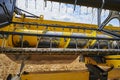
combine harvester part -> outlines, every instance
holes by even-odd
[[[103,9],[107,9],[116,11],[120,11],[120,7],[119,3],[120,5],[120,0],[76,0],[78,1],[74,0],[49,0],[47,1],[52,1],[62,3],[64,3],[76,5],[84,6],[96,8],[101,8],[103,5]]]
[[[16,0],[0,0],[0,27],[7,25],[12,21],[14,11]]]
[[[117,41],[113,38],[107,35],[100,34],[96,34],[96,30],[91,33],[85,33],[87,34],[81,33],[67,32],[51,31],[37,30],[23,29],[16,28],[14,31],[15,32],[8,32],[10,37],[7,39],[11,39],[8,41],[12,41],[12,44],[14,48],[10,48],[4,47],[0,49],[1,52],[5,52],[6,55],[11,59],[19,63],[22,58],[27,57],[29,58],[25,61],[29,63],[35,62],[34,63],[48,64],[49,63],[55,64],[53,63],[70,63],[76,59],[80,54],[85,55],[97,55],[95,54],[102,55],[112,55],[119,54],[119,37]],[[7,34],[7,32],[4,32],[0,34]],[[94,39],[88,39],[92,37]],[[46,38],[46,35],[50,35],[48,36]],[[79,39],[76,38],[78,37]],[[95,40],[98,39],[100,40]],[[8,45],[10,45],[9,43]],[[71,38],[72,37],[74,38]],[[104,49],[105,48],[107,49]],[[113,53],[114,52],[116,53]]]

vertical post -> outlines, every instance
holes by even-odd
[[[98,20],[97,18],[98,22],[97,20],[98,23],[98,27],[100,27],[101,23],[101,9],[99,8],[98,7],[97,12]]]

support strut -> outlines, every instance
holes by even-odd
[[[111,66],[109,69],[105,70],[102,69],[96,65],[90,64],[86,64],[86,68],[87,66],[89,73],[90,71],[89,80],[107,80],[108,78],[108,72],[112,70],[114,67],[115,66]]]
[[[99,30],[102,30],[112,19],[117,18],[120,22],[120,15],[118,11],[110,11],[108,16],[101,25],[100,22],[97,23],[100,23],[98,24],[99,28]],[[100,14],[101,11],[98,10],[98,21],[99,21],[100,21],[101,17],[100,19],[101,14],[100,16],[101,12]]]
[[[104,27],[112,20],[116,18],[120,21],[120,15],[118,11],[110,11],[108,16],[101,24],[101,15],[102,9],[99,8],[98,11],[98,30],[104,32],[102,33],[106,33],[114,37],[120,37],[120,34],[116,33],[117,32],[112,32],[108,30],[105,30]]]

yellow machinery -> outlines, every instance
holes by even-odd
[[[8,80],[20,80],[20,78],[23,80],[39,80],[40,77],[41,79],[42,80],[77,80],[84,80],[107,80],[108,77],[110,77],[117,72],[119,74],[120,74],[120,39],[119,37],[120,29],[119,27],[105,26],[109,21],[109,19],[102,24],[99,23],[100,19],[98,20],[98,24],[99,28],[95,25],[79,23],[65,22],[48,20],[44,20],[44,16],[42,15],[39,17],[32,14],[34,16],[28,16],[18,11],[22,9],[18,9],[14,4],[16,3],[13,1],[8,1],[4,0],[2,1],[4,2],[0,1],[0,8],[1,12],[0,17],[0,43],[1,49],[0,47],[0,52],[3,53],[12,60],[18,63],[21,63],[20,73],[16,75],[18,76],[13,77],[10,74],[7,79]],[[53,63],[51,64],[60,63],[58,64],[65,63],[70,63],[78,57],[79,55],[79,61],[85,63],[87,68],[88,68],[89,73],[85,71],[80,72],[75,71],[71,72],[50,72],[42,74],[40,73],[37,74],[24,72],[22,75],[21,73],[24,66],[24,61],[29,64],[46,64]],[[119,11],[119,7],[118,9],[115,8],[120,6],[119,5],[112,7],[108,5],[106,6],[101,8],[109,9]],[[109,66],[109,68],[105,70],[97,66],[98,65],[102,65]],[[100,8],[99,6],[88,5],[88,3],[81,3],[81,5],[87,5],[88,6]],[[114,16],[107,18],[112,18],[116,17],[116,15],[114,11],[109,15],[114,14]],[[7,4],[11,4],[8,6],[4,5],[5,1],[6,3]],[[120,78],[120,75],[116,74],[116,77]],[[96,0],[97,5],[100,2]],[[61,2],[69,3],[70,2],[62,1]],[[18,17],[15,15],[17,14],[21,15]],[[113,5],[117,3],[113,1]],[[52,0],[58,2],[60,2],[56,0]],[[114,0],[118,2],[120,1],[116,0]],[[108,1],[107,3],[112,3]],[[109,71],[113,70],[114,71],[110,72]],[[100,9],[97,11],[100,12]],[[117,68],[118,69],[113,69],[113,68]],[[21,60],[23,60],[22,64]],[[44,77],[47,76],[47,78]],[[12,13],[15,12],[14,14]],[[119,13],[117,16],[118,17]]]
[[[70,71],[66,72],[68,71],[62,72],[63,71],[59,72],[50,72],[38,73],[34,74],[36,73],[23,74],[22,79],[23,80],[27,80],[25,79],[30,80],[37,80],[42,79],[43,80],[47,80],[51,79],[52,80],[57,80],[55,79],[59,80],[63,79],[61,80],[89,80],[89,73],[85,70],[83,71],[74,71],[68,72]],[[116,69],[111,71],[107,74],[110,76],[107,76],[111,79],[115,79],[119,78],[120,71],[118,70],[120,69]]]
[[[120,60],[119,51],[119,40],[120,39],[111,37],[112,36],[105,35],[104,36],[102,32],[97,31],[97,26],[95,25],[86,24],[80,23],[76,23],[64,22],[44,20],[42,15],[41,17],[40,15],[40,19],[32,19],[28,18],[24,15],[18,18],[16,17],[13,18],[13,24],[9,25],[5,27],[1,28],[1,40],[0,38],[1,48],[1,52],[5,53],[9,58],[16,62],[21,63],[21,59],[22,60],[26,59],[26,63],[31,64],[46,64],[53,63],[51,64],[57,63],[61,64],[62,63],[70,63],[74,60],[80,55],[80,61],[84,62],[87,64],[98,65],[102,65],[113,66],[118,69],[120,66],[119,62],[120,64],[119,58]],[[65,76],[66,80],[69,80],[70,78],[66,76],[72,75],[76,75],[77,77],[76,78],[80,76],[77,75],[85,75],[89,76],[89,74],[88,73],[82,74],[78,71],[79,72],[74,71],[76,72],[69,72],[67,73],[61,72],[58,74],[55,72],[48,74],[39,74],[38,73],[39,77],[37,75],[30,73],[30,76],[24,75],[22,77],[23,80],[27,80],[25,79],[27,78],[31,80],[33,77],[33,79],[40,78],[40,76],[49,75],[47,79],[42,78],[44,79],[43,80],[51,79],[50,78],[54,80],[60,77],[61,76]],[[108,30],[115,31],[119,31],[119,27],[115,27],[107,26],[106,29]],[[87,80],[88,80],[88,78],[84,78],[82,79]],[[64,77],[59,78],[63,80]],[[74,80],[75,78],[71,78],[71,80]],[[54,76],[58,76],[55,79]],[[82,78],[78,78],[78,80],[83,78]],[[70,28],[68,27],[72,27],[72,29]],[[6,34],[2,34],[3,32]],[[31,76],[34,75],[35,77]],[[118,70],[119,73],[119,68]]]

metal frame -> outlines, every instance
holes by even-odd
[[[115,37],[119,37],[120,39],[120,34],[116,33],[117,32],[112,32],[108,30],[105,30],[104,28],[111,20],[117,18],[120,22],[120,12],[116,11],[110,11],[108,16],[101,24],[101,16],[102,8],[98,8],[98,30],[113,36]]]
[[[119,21],[120,19],[120,15],[118,11],[110,11],[108,16],[102,23],[98,22],[101,23],[97,26],[99,26],[99,30],[102,30],[112,19],[117,18]],[[98,9],[98,13],[100,14],[100,11]],[[100,20],[100,18],[97,19]],[[99,16],[101,15],[97,15]]]

